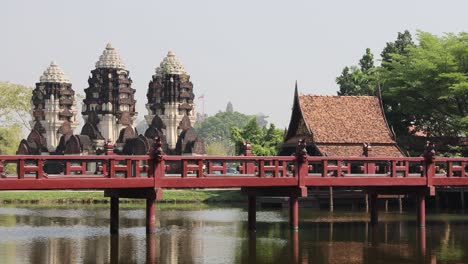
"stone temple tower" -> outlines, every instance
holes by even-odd
[[[58,144],[60,136],[58,130],[65,121],[69,122],[73,130],[79,125],[76,119],[76,110],[75,93],[70,82],[56,63],[52,62],[48,68],[44,72],[32,93],[32,107],[31,111],[32,119],[30,122],[31,127],[41,132],[46,141],[48,152],[54,152]]]
[[[169,51],[167,55],[156,69],[156,73],[152,77],[147,94],[148,103],[146,105],[149,114],[144,117],[150,127],[153,119],[156,115],[161,119],[165,126],[164,133],[169,149],[175,149],[177,143],[178,137],[182,131],[180,124],[185,115],[193,125],[196,119],[195,108],[193,101],[194,100],[193,85],[183,66],[173,52]]]
[[[136,100],[134,99],[135,89],[131,88],[132,81],[129,77],[129,73],[116,50],[115,50],[109,42],[95,65],[95,69],[91,71],[91,75],[88,80],[89,87],[85,89],[85,98],[83,102],[82,114],[85,122],[81,135],[87,135],[99,146],[109,139],[114,143],[118,139],[120,131],[127,126],[132,126],[137,114],[135,108]],[[124,115],[125,122],[121,120]]]

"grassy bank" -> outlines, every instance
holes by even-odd
[[[0,191],[0,204],[75,204],[93,204],[108,203],[110,198],[104,197],[103,191]],[[162,203],[232,203],[245,202],[246,198],[241,194],[240,190],[164,190]],[[121,203],[144,203],[144,199],[121,199]]]

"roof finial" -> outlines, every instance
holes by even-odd
[[[297,79],[295,82],[295,97],[298,97],[298,88]]]
[[[106,49],[109,50],[113,49],[111,42],[109,42],[108,44],[107,42]]]

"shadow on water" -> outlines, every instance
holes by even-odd
[[[247,212],[241,208],[194,208],[182,210],[171,208],[158,208],[156,234],[145,235],[145,209],[125,209],[121,211],[121,224],[120,235],[109,236],[109,208],[94,208],[89,206],[73,208],[0,208],[0,263],[7,263],[468,263],[468,253],[464,253],[468,245],[468,216],[461,214],[448,214],[428,215],[426,228],[418,228],[412,214],[387,213],[382,215],[381,223],[374,225],[368,224],[368,214],[357,212],[326,212],[302,210],[299,232],[289,231],[288,212],[280,210],[266,210],[257,212],[257,232],[247,231]]]

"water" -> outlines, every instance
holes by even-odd
[[[242,207],[222,208],[187,206],[180,208],[159,206],[156,235],[145,235],[145,208],[126,208],[121,205],[120,236],[109,236],[109,208],[105,206],[58,207],[51,208],[33,207],[0,207],[0,263],[274,263],[468,263],[468,214],[428,214],[426,229],[422,232],[416,227],[415,213],[380,213],[380,224],[374,227],[367,223],[368,217],[364,212],[340,212],[330,213],[313,209],[300,208],[300,232],[290,232],[288,225],[288,210],[262,210],[257,213],[257,233],[247,232],[247,213]]]

